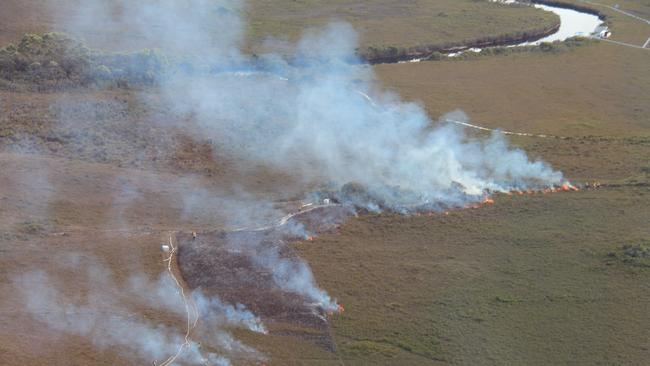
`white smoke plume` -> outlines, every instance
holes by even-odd
[[[455,205],[479,199],[490,192],[544,187],[562,182],[562,175],[539,161],[530,161],[523,151],[509,148],[502,135],[496,134],[485,140],[470,138],[458,127],[447,125],[435,125],[418,105],[397,100],[394,96],[377,91],[376,102],[369,101],[357,92],[372,93],[363,85],[351,85],[349,81],[359,78],[358,72],[367,73],[361,67],[341,64],[334,60],[314,69],[294,69],[288,66],[283,70],[290,80],[286,82],[262,76],[248,78],[221,76],[210,79],[172,80],[167,90],[169,99],[183,111],[191,105],[200,120],[203,132],[230,150],[253,162],[260,161],[282,169],[300,173],[308,183],[333,182],[339,186],[349,182],[357,182],[387,202],[388,206],[397,207],[421,203],[439,203]],[[332,27],[324,39],[334,38],[329,33],[339,33],[339,27]],[[310,72],[306,79],[297,74]]]
[[[281,257],[277,248],[259,249],[258,255],[254,256],[253,260],[261,267],[268,270],[272,273],[274,282],[283,290],[299,294],[309,300],[314,304],[322,308],[327,311],[336,311],[338,307],[336,301],[329,296],[327,292],[318,287],[310,268],[304,261],[297,258],[291,259]]]
[[[256,316],[243,305],[239,304],[233,305],[224,303],[219,299],[215,297],[210,298],[205,296],[201,290],[195,290],[192,294],[202,320],[214,325],[220,325],[239,326],[258,333],[268,333],[260,318]]]

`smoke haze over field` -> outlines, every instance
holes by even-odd
[[[333,23],[323,29],[307,31],[292,55],[265,54],[252,57],[240,52],[245,28],[242,2],[201,0],[181,2],[168,0],[122,1],[108,9],[104,1],[84,2],[80,9],[80,21],[65,26],[72,34],[83,34],[99,23],[134,30],[133,36],[148,40],[152,46],[162,47],[173,60],[181,60],[183,67],[173,69],[159,82],[168,103],[179,117],[188,116],[197,123],[180,125],[196,137],[210,138],[218,149],[232,153],[245,165],[263,164],[300,174],[306,183],[332,182],[339,187],[348,182],[357,182],[382,199],[388,207],[398,208],[419,203],[458,205],[478,199],[488,192],[535,188],[561,183],[563,176],[542,162],[529,160],[523,151],[511,149],[499,133],[486,140],[468,138],[461,129],[434,123],[418,104],[401,100],[398,96],[375,87],[371,67],[360,65],[355,56],[356,32],[346,23]],[[467,120],[462,112],[455,112],[456,119]]]
[[[562,182],[562,174],[540,161],[531,161],[523,151],[510,148],[500,133],[483,140],[469,137],[458,127],[433,121],[419,104],[401,100],[399,96],[377,87],[371,67],[359,63],[355,56],[357,37],[350,25],[335,22],[323,29],[308,31],[290,55],[269,54],[250,56],[240,52],[246,25],[242,17],[244,6],[242,1],[206,0],[172,0],[112,1],[113,5],[98,1],[80,1],[75,21],[62,27],[77,37],[101,26],[127,30],[123,45],[128,46],[128,37],[136,37],[163,49],[170,61],[170,69],[158,82],[165,102],[174,114],[174,126],[199,140],[209,139],[217,151],[229,153],[244,170],[261,165],[296,174],[307,188],[326,183],[338,190],[350,181],[357,183],[381,201],[384,207],[402,212],[415,205],[461,206],[480,199],[491,192],[545,187]],[[15,283],[24,295],[27,308],[36,318],[55,330],[87,337],[98,347],[123,346],[144,358],[161,360],[183,343],[183,337],[172,330],[146,321],[101,313],[95,309],[107,308],[118,313],[128,308],[120,300],[91,290],[87,301],[71,302],[57,291],[57,283],[48,273],[37,271],[17,277]],[[217,215],[219,210],[226,210],[231,222],[253,225],[278,214],[272,204],[238,189],[219,194],[196,185],[187,179],[189,189],[180,190],[183,218],[190,217],[199,211]],[[302,295],[309,301],[316,301],[329,310],[337,308],[335,301],[317,286],[309,266],[302,261],[282,259],[275,248],[267,249],[252,243],[254,264],[271,272],[277,285],[284,290]],[[258,318],[240,305],[223,304],[218,298],[207,298],[198,293],[194,294],[203,319],[215,329],[211,340],[215,347],[229,351],[256,355],[255,350],[238,342],[217,325],[238,326],[257,332],[267,331]],[[153,282],[135,275],[124,290],[110,282],[110,272],[98,264],[85,270],[91,286],[127,293],[141,302],[175,313],[184,309],[169,283],[164,280]],[[142,198],[141,192],[124,183],[117,204]],[[193,365],[203,362],[203,356],[194,343],[184,354],[183,361]],[[133,225],[123,219],[124,211],[112,210],[108,218],[118,227]],[[216,364],[228,363],[224,358],[213,354],[204,356]],[[460,111],[444,117],[464,121],[468,118]],[[354,202],[374,210],[379,209],[368,202]],[[31,183],[46,186],[46,178]],[[309,192],[286,192],[297,196]],[[66,128],[75,128],[61,121]]]

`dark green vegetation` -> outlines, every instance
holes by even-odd
[[[15,88],[25,84],[42,89],[62,88],[72,86],[107,85],[150,84],[162,73],[168,62],[164,56],[152,50],[145,50],[128,54],[108,53],[89,49],[81,43],[63,34],[57,33],[46,33],[42,35],[27,34],[16,45],[11,44],[0,49],[0,87]]]

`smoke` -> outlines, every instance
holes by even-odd
[[[355,55],[357,35],[350,25],[336,22],[322,29],[309,31],[295,46],[292,55],[270,53],[251,56],[243,53],[245,30],[243,1],[220,0],[177,0],[105,1],[81,1],[64,29],[73,35],[98,36],[96,29],[125,29],[124,37],[113,39],[116,48],[133,49],[133,42],[161,48],[170,58],[170,70],[157,81],[163,98],[177,123],[173,127],[198,139],[211,139],[215,152],[233,157],[244,170],[262,165],[291,173],[301,179],[303,193],[326,182],[354,205],[377,211],[385,208],[408,213],[413,206],[463,206],[493,192],[540,188],[561,183],[563,175],[540,161],[531,160],[522,150],[511,148],[500,133],[483,140],[467,135],[462,128],[444,123],[444,119],[469,120],[461,111],[434,121],[421,106],[380,88],[371,67],[362,64]],[[172,354],[185,339],[177,330],[129,315],[132,301],[179,315],[181,300],[169,280],[150,281],[145,277],[133,277],[125,287],[117,286],[102,265],[86,269],[89,284],[86,297],[71,301],[47,272],[37,271],[19,276],[14,283],[24,297],[28,312],[54,330],[89,338],[99,349],[119,345],[142,358],[161,360]],[[251,225],[279,215],[272,205],[242,191],[220,195],[211,190],[199,190],[188,180],[188,188],[181,191],[184,219],[198,213],[217,216],[225,211],[233,224]],[[300,294],[328,310],[336,309],[336,302],[317,285],[309,267],[303,260],[282,257],[278,248],[249,242],[255,264],[271,272],[275,283],[286,291]],[[214,347],[234,352],[255,353],[251,348],[237,341],[223,328],[236,326],[262,333],[266,331],[259,318],[240,305],[229,305],[196,292],[192,294],[202,316],[211,327],[210,339]],[[216,364],[228,364],[227,359],[215,353],[204,353],[196,342],[185,349],[182,362],[199,365],[207,359]],[[141,199],[141,192],[127,184],[120,187],[125,193],[123,200]],[[350,182],[361,188],[370,199],[356,200],[360,195],[345,194]],[[306,236],[304,228],[294,224],[289,229]],[[124,216],[119,209],[111,215]]]
[[[25,273],[14,278],[15,289],[23,296],[27,311],[36,319],[55,331],[85,337],[101,350],[118,346],[145,360],[162,361],[175,354],[179,346],[185,343],[184,333],[173,327],[155,323],[134,315],[140,308],[151,308],[176,315],[182,320],[186,315],[182,297],[170,278],[164,272],[157,281],[152,281],[143,275],[133,275],[126,286],[119,286],[112,280],[112,272],[99,262],[75,255],[68,255],[61,258],[60,273],[85,273],[85,283],[80,292],[70,296],[64,292],[64,283],[55,279],[53,275],[40,270]],[[242,328],[261,333],[267,332],[261,320],[240,304],[234,305],[225,304],[215,297],[208,297],[197,291],[192,296],[206,325],[211,327],[207,345],[230,353],[244,353],[255,360],[264,358],[252,348],[234,339],[226,328]],[[205,365],[207,360],[212,364],[225,365],[229,364],[227,357],[211,352],[204,352],[198,343],[190,342],[178,360],[184,364],[195,365]]]
[[[197,119],[201,135],[208,136],[222,149],[234,154],[249,164],[263,163],[285,171],[298,172],[307,184],[331,182],[340,187],[349,182],[357,182],[383,201],[386,206],[401,211],[410,205],[438,203],[448,205],[459,205],[481,199],[486,194],[517,189],[535,189],[561,183],[562,175],[541,161],[531,161],[523,151],[511,148],[501,134],[496,133],[487,139],[471,138],[459,127],[432,121],[418,104],[402,101],[396,95],[371,87],[374,80],[370,68],[349,62],[354,59],[354,33],[348,25],[332,24],[320,32],[307,35],[298,45],[297,53],[291,61],[284,61],[276,55],[261,55],[256,68],[253,61],[240,65],[248,74],[221,73],[198,78],[179,73],[161,82],[168,101],[180,115],[190,113]],[[462,112],[454,112],[455,119],[468,120]],[[268,76],[268,70],[287,79]]]
[[[185,184],[180,190],[183,208],[181,217],[187,219],[212,218],[214,222],[219,222],[232,229],[251,228],[267,225],[283,217],[283,212],[275,207],[273,203],[256,195],[251,194],[240,187],[234,187],[228,190],[207,188],[194,179],[184,179]]]
[[[370,67],[362,64],[355,54],[357,35],[349,24],[333,23],[321,30],[309,30],[296,45],[292,55],[269,53],[251,56],[241,53],[245,38],[244,4],[240,1],[208,0],[177,1],[167,0],[148,0],[136,2],[119,1],[109,7],[103,1],[85,2],[77,10],[81,16],[65,27],[74,34],[88,34],[96,24],[109,23],[113,29],[130,29],[130,38],[136,38],[149,45],[160,47],[171,56],[172,68],[159,82],[169,108],[183,121],[190,119],[196,123],[179,123],[178,127],[197,137],[211,139],[220,154],[226,152],[237,158],[242,166],[265,165],[299,175],[307,186],[329,181],[340,187],[351,181],[360,184],[387,207],[404,213],[406,207],[421,204],[459,205],[478,200],[491,192],[541,188],[561,183],[562,175],[541,161],[531,161],[522,150],[510,148],[502,135],[496,134],[487,139],[478,139],[467,136],[462,128],[433,121],[418,103],[404,101],[394,94],[381,89]],[[468,120],[462,112],[454,112],[460,120]]]
[[[272,272],[274,282],[283,290],[299,294],[311,301],[316,305],[327,311],[336,311],[338,307],[336,301],[331,298],[325,291],[317,287],[314,277],[308,265],[303,261],[299,259],[290,259],[281,257],[277,248],[268,248],[260,250],[258,255],[252,257],[259,266]]]
[[[214,327],[222,325],[237,326],[244,328],[257,333],[268,333],[260,318],[256,316],[251,312],[246,309],[244,305],[240,304],[232,305],[223,303],[219,298],[209,298],[204,295],[201,290],[195,290],[192,294],[202,320],[207,323],[209,327]]]

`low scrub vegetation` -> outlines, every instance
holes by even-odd
[[[132,53],[107,53],[89,49],[81,43],[61,33],[47,33],[42,35],[28,34],[23,37],[17,45],[12,44],[0,49],[0,81],[6,87],[28,84],[37,85],[39,89],[59,88],[74,85],[100,85],[151,84],[163,73],[168,63],[166,58],[156,51],[147,49]]]

